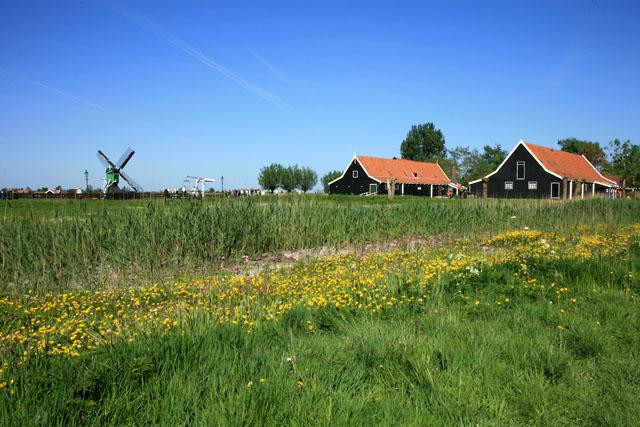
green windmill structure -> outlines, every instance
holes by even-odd
[[[115,165],[100,149],[97,153],[97,156],[100,161],[106,168],[105,175],[105,183],[102,191],[106,194],[113,194],[121,191],[118,185],[121,177],[129,184],[134,191],[139,192],[143,191],[142,187],[122,170],[136,152],[129,147],[122,155]]]

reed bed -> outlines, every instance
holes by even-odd
[[[601,223],[626,224],[638,219],[640,210],[640,201],[596,199],[567,202],[555,202],[535,200],[433,200],[407,198],[391,204],[382,198],[306,197],[269,197],[199,201],[159,200],[127,202],[89,201],[4,201],[0,207],[0,293],[17,293],[33,290],[61,290],[70,287],[92,288],[134,279],[152,279],[165,271],[186,272],[196,267],[209,271],[219,268],[221,260],[231,261],[267,253],[308,248],[345,246],[387,241],[411,236],[420,237],[436,235],[457,236],[484,234],[526,227],[555,231],[591,227]]]

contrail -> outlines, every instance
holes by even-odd
[[[249,47],[248,48],[252,55],[266,67],[272,73],[281,80],[286,83],[291,83],[291,79],[290,79],[285,75],[274,67],[265,59]]]
[[[183,40],[169,33],[156,23],[137,12],[135,16],[131,13],[99,0],[96,0],[100,3],[142,28],[152,33],[168,42],[208,67],[221,74],[246,90],[267,101],[286,112],[293,113],[292,107],[287,104],[276,96],[265,90],[248,82],[222,65],[211,59],[201,52]]]
[[[49,90],[58,94],[90,106],[101,110],[107,112],[121,116],[131,120],[136,120],[131,117],[119,112],[109,108],[92,102],[48,85],[28,78],[14,73],[0,67],[0,72],[1,72],[13,77]]]

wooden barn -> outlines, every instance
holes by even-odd
[[[483,178],[469,183],[469,193],[477,197],[514,198],[539,198],[562,199],[582,198],[599,194],[605,194],[615,198],[617,183],[602,175],[584,156],[520,141],[512,150],[498,168]]]
[[[329,183],[329,194],[354,194],[358,195],[387,194],[390,185],[394,185],[395,195],[418,195],[430,197],[446,196],[450,192],[456,195],[461,187],[453,182],[449,178],[437,163],[422,162],[396,158],[390,159],[365,156],[354,156],[341,176]]]

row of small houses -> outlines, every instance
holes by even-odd
[[[584,156],[550,148],[519,141],[496,170],[482,178],[470,182],[468,188],[451,180],[437,163],[421,162],[397,158],[389,159],[355,155],[340,177],[329,183],[329,191],[333,194],[387,194],[390,190],[399,195],[419,195],[431,197],[438,197],[456,195],[463,191],[476,197],[568,199],[599,195],[618,196],[621,186],[616,180],[601,174]]]
[[[84,194],[82,189],[78,188],[65,190],[55,189],[49,189],[45,191],[34,191],[27,187],[28,188],[18,188],[14,189],[6,188],[0,189],[0,198],[7,198],[11,199],[18,198],[73,198]]]

